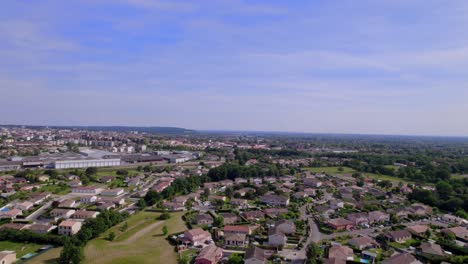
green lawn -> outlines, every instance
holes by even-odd
[[[97,177],[98,179],[104,176],[117,176],[117,170],[121,169],[123,170],[127,170],[129,176],[143,174],[143,173],[138,171],[135,169],[114,168],[98,168],[98,171],[96,175],[96,179]]]
[[[353,169],[348,167],[341,167],[343,169],[343,171],[339,171],[339,169],[340,167],[308,167],[302,169],[305,170],[315,173],[319,173],[324,172],[324,173],[333,175],[338,174],[351,174],[355,172],[357,172]]]
[[[339,167],[308,167],[303,169],[314,173],[318,173],[323,172],[330,175],[336,175],[351,174],[357,172],[353,169],[348,167],[342,167],[343,171],[340,172],[338,169]],[[400,178],[388,175],[384,175],[371,173],[364,172],[366,173],[362,173],[363,175],[374,179],[381,180],[389,180],[395,182],[413,183],[413,182]],[[391,166],[393,165],[388,165]]]
[[[68,193],[71,191],[70,187],[56,184],[56,185],[51,184],[49,185],[44,185],[38,190],[41,192],[50,192],[54,194],[56,194],[63,195]]]
[[[19,243],[7,241],[0,241],[0,251],[7,250],[11,250],[16,252],[17,256],[17,258],[20,258],[25,255],[36,251],[44,245],[40,245],[32,243],[26,243],[28,244],[23,243]]]
[[[379,180],[387,180],[395,182],[400,182],[400,181],[404,183],[414,183],[414,182],[401,178],[400,178],[393,176],[385,175],[370,173],[363,173],[363,175],[364,175],[371,178]]]
[[[183,213],[172,213],[170,219],[164,221],[156,220],[160,213],[145,212],[141,212],[131,217],[127,220],[128,228],[125,232],[121,232],[120,227],[125,223],[122,223],[108,231],[100,237],[89,242],[85,249],[86,263],[115,263],[119,264],[136,263],[163,263],[168,264],[177,263],[177,254],[174,250],[174,247],[170,245],[162,234],[163,225],[169,227],[169,233],[181,232],[187,229],[182,218]],[[116,234],[116,238],[113,242],[105,240],[106,234],[112,231]]]
[[[60,255],[61,250],[62,252],[62,247],[57,247],[59,248],[53,248],[37,256],[36,256],[29,260],[24,263],[28,264],[56,264]]]

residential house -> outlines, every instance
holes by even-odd
[[[240,233],[242,234],[249,235],[251,234],[251,230],[250,230],[249,226],[243,225],[227,225],[226,227],[225,225],[223,229],[224,233],[224,234],[235,233]]]
[[[435,243],[423,242],[418,249],[417,252],[418,255],[422,256],[431,260],[435,260],[444,258],[446,256],[440,245],[439,245]]]
[[[288,209],[286,208],[265,208],[264,211],[265,215],[271,218],[277,218],[281,215],[279,214],[286,214],[288,213]]]
[[[468,220],[449,214],[445,214],[440,217],[441,220],[447,223],[450,223],[460,225],[466,225],[468,224]]]
[[[354,199],[352,190],[348,188],[344,187],[345,188],[341,188],[338,190],[340,194],[340,197],[343,199],[351,200]]]
[[[249,181],[251,184],[256,185],[262,185],[263,181],[261,178],[250,178]]]
[[[89,194],[97,195],[101,193],[103,190],[102,188],[94,186],[78,186],[73,188],[72,189],[72,193]]]
[[[273,247],[276,247],[283,246],[286,244],[287,238],[285,234],[275,227],[270,227],[268,231],[268,244]]]
[[[196,225],[209,225],[213,224],[213,220],[214,221],[212,216],[208,214],[202,213],[201,213],[197,215],[194,220]]]
[[[204,230],[200,228],[195,228],[197,229],[186,230],[184,233],[184,241],[186,244],[190,244],[194,246],[204,245],[206,241],[210,241],[212,240],[211,235],[209,232]]]
[[[353,257],[354,254],[352,249],[346,246],[336,245],[329,247],[329,251],[328,258],[330,259],[343,260],[345,261]]]
[[[111,203],[115,205],[117,207],[121,206],[125,204],[125,198],[123,197],[101,197],[99,201],[99,203]]]
[[[429,227],[426,225],[414,225],[406,228],[407,231],[414,235],[419,236],[423,236],[428,229],[429,231]]]
[[[83,219],[83,220],[91,218],[96,218],[99,213],[100,212],[94,211],[82,210],[78,210],[70,217],[73,219]]]
[[[411,233],[410,233],[406,230],[397,230],[395,231],[391,231],[386,234],[387,238],[395,242],[399,243],[403,243],[410,239],[411,237]]]
[[[380,211],[372,211],[371,213],[370,211],[368,215],[369,223],[370,224],[388,222],[389,222],[390,218],[390,215],[384,212]]]
[[[82,184],[81,180],[71,180],[73,181],[69,181],[68,184],[69,187],[74,188],[82,186]]]
[[[244,264],[266,264],[267,262],[267,258],[264,250],[260,248],[256,247],[252,247],[252,248],[247,249],[244,257]]]
[[[348,244],[357,249],[362,250],[378,247],[379,245],[375,240],[367,236],[362,236],[364,237],[357,237],[353,238],[348,241]]]
[[[261,202],[271,206],[285,206],[289,205],[289,198],[284,196],[274,195],[263,195],[265,196],[261,196],[260,199]]]
[[[19,216],[22,215],[22,210],[21,210],[14,208],[7,211],[1,211],[0,214],[0,219],[15,219]]]
[[[0,263],[3,264],[12,264],[16,262],[16,252],[14,251],[8,251],[4,250],[6,251],[0,251]]]
[[[50,176],[46,175],[40,175],[36,177],[37,181],[42,182],[48,182],[50,178]]]
[[[113,189],[106,189],[101,192],[101,195],[104,196],[119,196],[123,194],[124,194],[124,189],[122,188],[117,188]]]
[[[190,199],[189,198],[188,196],[177,196],[173,198],[172,201],[172,202],[182,204],[180,205],[185,206],[186,202]]]
[[[317,188],[321,186],[322,186],[322,182],[316,178],[306,178],[302,180],[304,181],[303,182],[304,186],[308,187],[312,187]]]
[[[49,224],[32,224],[26,228],[32,232],[39,234],[44,234],[48,233],[57,228],[57,226]]]
[[[226,233],[224,237],[224,245],[227,246],[243,247],[246,246],[246,234],[242,233]]]
[[[443,229],[441,231],[442,233],[446,233],[453,234],[457,239],[462,241],[464,242],[468,242],[468,229],[465,227],[459,226],[457,226],[455,227]]]
[[[392,256],[388,259],[382,261],[381,263],[384,264],[422,264],[422,262],[418,261],[412,254],[408,253],[400,253]]]
[[[231,225],[236,223],[237,221],[238,223],[239,218],[238,216],[232,213],[222,213],[218,214],[222,217],[223,217],[224,222],[224,225]]]
[[[181,203],[165,201],[166,202],[163,202],[162,206],[167,209],[171,211],[182,211],[186,210],[186,209],[183,203]]]
[[[409,218],[407,217],[413,212],[405,208],[400,208],[396,210],[395,213],[396,216],[401,219],[405,218]]]
[[[109,210],[117,207],[116,206],[114,203],[109,202],[105,202],[103,203],[99,203],[101,204],[97,205],[97,209],[102,210]]]
[[[23,201],[25,202],[18,203],[15,207],[20,210],[25,211],[30,210],[34,205],[34,203],[27,201]]]
[[[58,205],[58,207],[63,208],[75,208],[76,206],[76,202],[75,200],[68,199],[61,201]]]
[[[6,223],[0,226],[0,230],[7,229],[11,229],[19,231],[20,230],[26,229],[31,225],[26,224],[16,223]]]
[[[233,198],[230,200],[230,204],[236,206],[240,208],[248,208],[248,201],[245,199],[241,199]]]
[[[63,209],[55,208],[57,209],[53,209],[50,213],[50,215],[56,219],[60,218],[67,219],[71,217],[76,211],[72,209]]]
[[[97,196],[93,195],[91,196],[84,196],[80,197],[80,202],[86,204],[95,203],[97,200]]]
[[[235,183],[237,184],[241,184],[248,183],[248,180],[244,178],[235,178]]]
[[[218,182],[207,182],[203,184],[203,188],[206,189],[208,189],[210,191],[216,190],[218,188],[219,184]]]
[[[208,200],[212,201],[216,201],[225,202],[227,198],[225,196],[213,195],[209,195],[208,198]]]
[[[51,194],[47,192],[42,192],[40,193],[34,193],[30,195],[30,201],[32,202],[36,205],[38,205],[42,203],[51,196]]]
[[[340,200],[332,200],[329,205],[331,209],[335,210],[340,208],[344,208],[344,202]]]
[[[352,213],[347,215],[346,219],[352,222],[354,226],[362,226],[367,225],[369,224],[369,220],[367,214],[365,213]]]
[[[195,260],[195,264],[214,264],[218,263],[221,259],[223,255],[223,250],[220,248],[214,245],[210,245],[202,249],[198,256],[197,256]]]
[[[265,216],[264,212],[257,210],[253,211],[247,211],[242,213],[242,216],[246,219],[250,221],[257,221],[263,219]]]
[[[71,236],[74,235],[79,232],[82,226],[82,222],[80,221],[70,220],[66,220],[62,222],[61,222],[58,227],[58,234],[61,235]]]
[[[343,218],[334,218],[336,219],[331,219],[327,221],[327,224],[332,228],[336,230],[348,230],[352,228],[353,226],[353,222],[350,221]]]
[[[114,178],[114,176],[104,176],[100,178],[100,182],[103,183],[110,183]]]
[[[410,211],[411,211],[413,215],[422,216],[428,215],[428,214],[432,213],[432,208],[429,206],[428,206],[421,204],[414,204],[410,207]]]
[[[285,234],[291,234],[295,233],[296,229],[294,222],[293,222],[290,220],[283,219],[276,222],[275,225],[276,229],[284,233]]]

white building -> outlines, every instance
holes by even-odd
[[[66,220],[59,224],[58,230],[58,234],[61,235],[65,235],[70,236],[74,235],[80,231],[82,224],[82,222],[78,221],[70,220]]]
[[[98,167],[119,166],[121,165],[121,160],[119,159],[79,159],[75,160],[65,160],[55,161],[52,166],[56,169],[77,168]]]

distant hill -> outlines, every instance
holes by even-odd
[[[135,131],[142,132],[158,134],[191,134],[195,133],[195,130],[173,127],[148,127],[126,126],[41,126],[27,125],[23,126],[19,125],[0,125],[4,127],[21,127],[37,129],[48,127],[48,128],[61,129],[80,129],[94,131],[105,131],[128,132]]]

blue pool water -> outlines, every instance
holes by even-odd
[[[362,263],[366,263],[366,264],[370,262],[368,259],[360,259],[361,264]]]
[[[6,207],[0,210],[2,212],[6,212],[10,210],[10,209]]]

